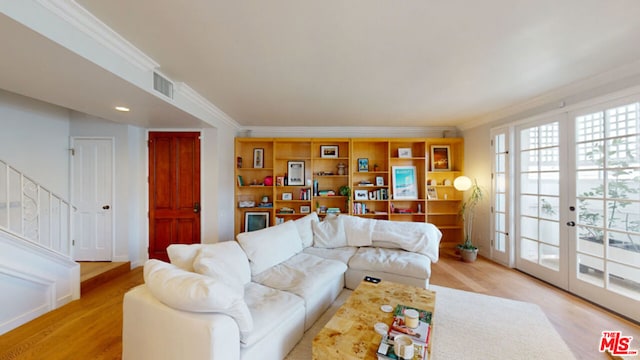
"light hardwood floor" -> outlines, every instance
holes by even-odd
[[[604,330],[620,330],[624,335],[635,336],[631,347],[640,348],[640,326],[524,274],[481,258],[474,264],[461,263],[451,251],[443,250],[441,261],[433,265],[431,283],[438,285],[536,303],[540,306],[578,359],[606,359],[607,356],[598,352],[600,332]],[[0,359],[49,359],[121,359],[122,297],[127,290],[143,282],[141,267],[136,269],[86,293],[82,298],[37,319],[0,337]]]

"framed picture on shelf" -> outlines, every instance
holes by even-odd
[[[358,158],[358,171],[361,172],[368,172],[369,170],[369,163],[368,158]]]
[[[282,193],[282,200],[292,200],[292,193],[286,192],[288,193]]]
[[[247,232],[263,229],[269,227],[269,212],[245,212],[244,221],[244,231]]]
[[[300,205],[300,213],[303,214],[309,214],[310,212],[310,206],[306,205],[302,205],[301,207]]]
[[[376,179],[376,186],[384,186],[384,178],[381,176],[377,176]]]
[[[277,176],[276,179],[276,186],[284,186],[284,176]]]
[[[432,186],[428,186],[427,189],[427,199],[430,200],[434,200],[438,199],[438,196],[436,187]]]
[[[262,148],[254,148],[253,153],[253,168],[264,168],[264,149]]]
[[[432,145],[431,148],[431,171],[451,171],[450,146],[446,145]]]
[[[392,184],[393,200],[405,200],[418,199],[418,190],[416,168],[415,166],[392,166]]]
[[[304,185],[305,165],[305,161],[288,161],[287,164],[288,172],[287,170],[288,185],[291,186],[300,185]]]
[[[339,147],[336,145],[321,145],[320,149],[321,153],[321,158],[338,158],[339,156]]]
[[[398,157],[401,158],[411,158],[412,156],[412,149],[410,148],[398,148]]]
[[[354,196],[355,200],[368,200],[368,191],[366,190],[355,190],[354,192]]]

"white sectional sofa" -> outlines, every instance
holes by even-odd
[[[342,215],[320,221],[314,213],[300,219],[258,231],[239,234],[236,240],[213,244],[171,245],[168,250],[171,263],[149,259],[144,268],[145,284],[132,289],[124,296],[123,355],[124,360],[165,359],[283,359],[345,287],[353,290],[366,275],[425,288],[429,282],[431,263],[438,261],[438,250],[441,232],[432,224],[383,221]]]

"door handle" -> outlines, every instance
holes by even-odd
[[[106,210],[110,209],[110,206],[109,205],[105,205],[101,207],[103,208],[101,209]]]
[[[200,211],[200,206],[199,202],[195,202],[197,203],[194,203],[193,212],[195,213],[199,213]]]
[[[567,226],[574,227],[576,225],[574,221],[570,221],[566,223]]]

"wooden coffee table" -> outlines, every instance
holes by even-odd
[[[393,317],[392,313],[382,312],[381,306],[387,304],[394,308],[398,303],[434,312],[436,295],[433,291],[396,283],[385,281],[376,284],[363,281],[350,296],[314,339],[312,345],[312,355],[313,360],[338,359],[377,359],[376,352],[382,338],[374,329],[374,325],[379,322],[390,325]]]

